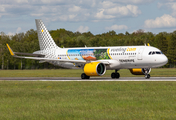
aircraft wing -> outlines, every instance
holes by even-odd
[[[16,55],[24,55],[36,57],[45,57],[45,55],[39,54],[26,53],[16,52],[13,53]]]
[[[109,63],[108,61],[97,60],[97,61],[93,61],[79,60],[75,60],[61,59],[46,58],[45,59],[44,55],[38,54],[25,53],[13,52],[13,51],[7,43],[7,46],[11,55],[14,57],[19,58],[31,59],[35,60],[46,61],[56,61],[63,62],[78,63],[87,63],[100,61],[99,62],[106,64],[110,64]],[[35,57],[20,56],[17,55],[26,55],[33,56]]]
[[[14,55],[14,57],[19,58],[31,59],[35,60],[48,61],[56,61],[65,62],[78,63],[88,63],[84,60],[74,60],[60,59],[47,58],[35,57],[30,57],[22,56],[18,56]]]

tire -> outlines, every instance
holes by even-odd
[[[111,74],[111,78],[114,79],[116,78],[116,74],[114,72]]]
[[[116,75],[117,80],[118,79],[120,78],[120,74],[118,72]]]
[[[86,75],[86,79],[91,79],[89,78],[91,77]]]
[[[150,74],[149,75],[148,73],[147,78],[150,79]]]
[[[145,77],[145,79],[150,79],[150,74],[146,74]]]
[[[84,73],[81,74],[81,79],[89,79],[91,77],[89,76],[88,76]]]
[[[86,79],[86,74],[84,73],[81,74],[81,79]]]
[[[148,75],[145,75],[145,79],[148,79],[147,76]]]

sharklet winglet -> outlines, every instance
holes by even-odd
[[[13,51],[8,44],[6,44],[8,48],[11,55],[14,56],[15,55]]]

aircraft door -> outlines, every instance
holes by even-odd
[[[142,60],[142,55],[144,48],[140,48],[137,55],[138,60]]]

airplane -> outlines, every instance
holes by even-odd
[[[145,75],[146,80],[150,78],[151,67],[152,68],[160,67],[164,65],[168,62],[168,58],[157,48],[153,47],[148,44],[148,46],[144,45],[145,46],[122,46],[100,47],[90,47],[68,48],[61,48],[57,46],[41,19],[35,19],[37,30],[39,42],[40,50],[32,53],[27,53],[13,52],[13,51],[7,43],[7,46],[11,54],[13,57],[20,58],[38,60],[41,62],[39,63],[47,62],[51,63],[51,64],[67,68],[76,69],[83,69],[84,73],[81,74],[81,78],[84,79],[89,79],[91,75],[92,76],[101,76],[105,74],[106,70],[116,70],[111,75],[112,80],[113,79],[117,78],[116,79],[120,78],[120,74],[117,72],[121,69],[129,69],[132,74],[137,75]]]

